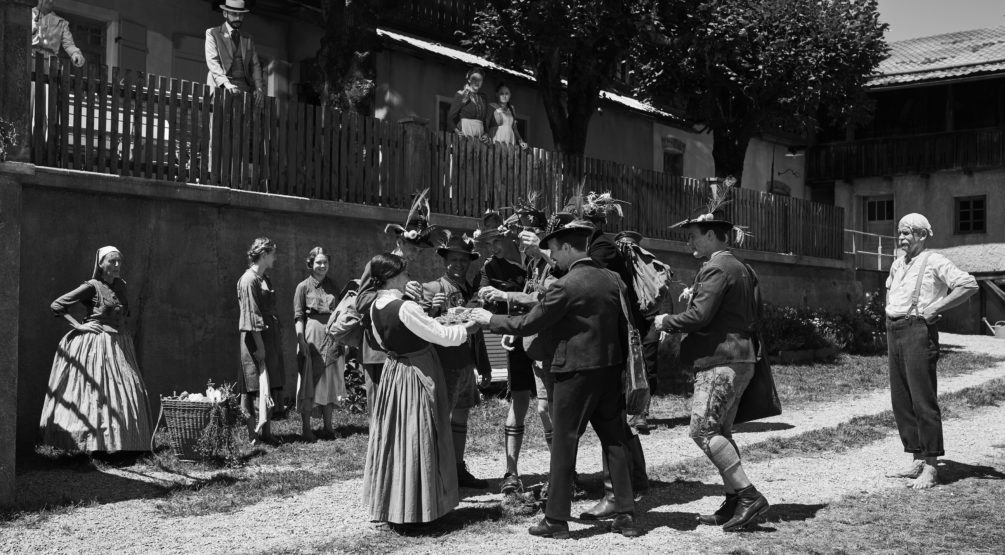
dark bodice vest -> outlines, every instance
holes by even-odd
[[[420,338],[405,326],[397,315],[404,300],[395,299],[379,310],[374,304],[372,311],[372,319],[382,344],[390,356],[393,352],[400,355],[417,352],[429,346],[428,342]]]

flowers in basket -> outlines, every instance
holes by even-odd
[[[210,380],[204,393],[190,393],[186,391],[163,399],[165,401],[178,401],[205,404],[206,409],[196,409],[201,416],[196,429],[200,428],[194,450],[201,458],[222,460],[229,464],[235,464],[239,459],[240,452],[234,437],[236,417],[239,412],[237,396],[234,392],[234,384],[223,384],[218,387]],[[169,430],[172,420],[168,420]]]

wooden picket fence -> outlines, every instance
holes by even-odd
[[[32,161],[37,165],[189,183],[210,184],[244,190],[407,209],[415,192],[430,186],[432,209],[440,213],[477,217],[489,208],[511,207],[535,191],[542,209],[557,210],[578,190],[606,192],[625,202],[624,217],[613,221],[611,229],[633,229],[651,238],[682,240],[682,235],[668,226],[693,214],[706,201],[706,181],[679,177],[608,161],[566,156],[548,150],[484,143],[452,133],[430,131],[420,124],[404,125],[293,101],[266,98],[257,104],[252,94],[228,94],[205,85],[126,70],[92,66],[77,69],[40,56],[35,59],[33,81]],[[733,201],[726,210],[736,222],[746,224],[751,234],[744,247],[767,251],[841,259],[843,248],[843,209],[741,188],[733,190]]]

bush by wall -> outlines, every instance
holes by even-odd
[[[761,334],[771,354],[781,351],[787,351],[833,347],[854,354],[875,354],[886,350],[884,299],[880,292],[866,294],[866,300],[846,312],[829,311],[804,307],[797,308],[765,304],[761,322]]]

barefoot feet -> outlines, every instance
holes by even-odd
[[[916,459],[908,466],[904,468],[886,474],[886,477],[895,478],[918,478],[922,471],[925,464],[924,460]]]
[[[924,464],[922,470],[913,482],[910,487],[914,489],[927,489],[933,487],[938,484],[938,475],[936,467],[930,464]]]

